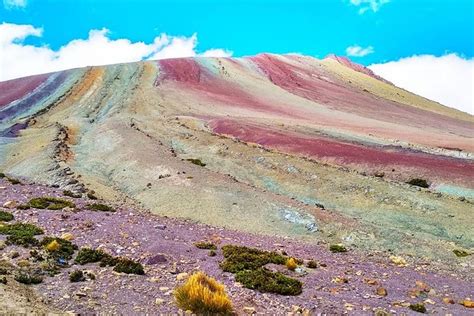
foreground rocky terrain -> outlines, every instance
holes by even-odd
[[[144,268],[144,275],[117,273],[110,267],[101,267],[96,263],[81,265],[72,260],[69,265],[61,265],[56,275],[50,277],[45,270],[38,272],[44,278],[41,284],[23,285],[13,279],[21,271],[33,271],[40,263],[30,250],[43,248],[5,245],[5,235],[0,235],[2,268],[7,267],[6,284],[0,284],[0,314],[16,314],[24,311],[89,314],[97,313],[150,314],[179,312],[173,296],[173,290],[195,271],[203,271],[225,284],[237,314],[325,313],[342,314],[346,312],[371,315],[376,311],[390,313],[414,313],[409,304],[423,303],[428,313],[463,315],[472,314],[473,287],[472,270],[459,270],[456,274],[440,270],[428,262],[414,258],[393,256],[389,251],[364,253],[349,247],[346,252],[332,253],[326,243],[311,244],[290,238],[268,237],[158,216],[123,203],[110,204],[116,212],[90,211],[87,205],[99,202],[86,197],[74,198],[66,196],[60,189],[34,184],[12,184],[4,178],[0,180],[0,203],[2,210],[13,215],[14,219],[1,225],[7,225],[17,222],[33,224],[44,230],[44,234],[34,237],[40,240],[44,236],[67,238],[79,248],[86,247],[103,250],[111,255],[125,257],[140,262]],[[228,244],[245,246],[287,254],[303,261],[294,272],[283,266],[268,264],[269,269],[279,271],[302,282],[302,294],[293,296],[264,293],[246,288],[236,281],[232,273],[222,271],[219,265],[223,260],[221,248]],[[76,206],[55,210],[30,208],[22,209],[34,197],[55,197],[73,202]],[[70,282],[70,274],[78,269],[94,275],[93,279],[86,278],[83,282]],[[195,244],[204,241],[217,245],[216,256],[211,256],[209,250],[197,248]],[[472,255],[455,259],[462,265],[472,264]],[[306,267],[311,259],[317,263],[311,268]]]

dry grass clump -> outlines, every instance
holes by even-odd
[[[212,314],[229,315],[232,313],[232,305],[231,301],[225,292],[225,287],[213,278],[208,276],[202,272],[197,272],[189,277],[185,284],[177,288],[174,293],[178,306],[182,309],[191,311],[198,314],[208,315]]]

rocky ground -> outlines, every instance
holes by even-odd
[[[285,314],[289,312],[308,314],[328,313],[333,314],[372,314],[383,311],[392,314],[416,314],[409,308],[410,304],[423,303],[429,313],[439,314],[468,315],[474,312],[471,301],[474,297],[473,275],[468,273],[448,274],[436,270],[429,262],[391,256],[389,252],[362,253],[350,247],[346,253],[331,253],[327,244],[308,244],[294,239],[255,235],[199,224],[189,221],[162,217],[124,205],[112,205],[117,211],[113,213],[87,210],[85,206],[92,201],[87,198],[65,198],[75,203],[77,207],[60,210],[20,209],[16,207],[35,197],[53,196],[64,198],[62,190],[35,184],[12,184],[5,179],[0,179],[0,208],[13,214],[17,222],[32,223],[42,228],[47,236],[59,236],[72,233],[72,242],[79,247],[87,246],[101,249],[113,255],[135,259],[144,265],[145,275],[131,275],[114,272],[111,267],[101,267],[97,264],[77,265],[63,268],[57,276],[46,276],[41,284],[24,286],[14,280],[15,268],[34,265],[29,249],[5,244],[5,236],[0,235],[0,252],[2,265],[11,265],[11,273],[6,275],[7,284],[0,284],[0,314],[36,313],[40,314],[68,312],[78,314],[151,314],[180,312],[173,298],[173,289],[184,281],[190,273],[201,270],[225,284],[237,314]],[[242,245],[267,250],[275,250],[303,260],[316,260],[319,267],[311,269],[302,264],[294,271],[289,271],[283,266],[269,266],[303,282],[303,293],[297,296],[285,296],[258,292],[245,288],[235,281],[233,274],[221,271],[219,264],[223,259],[221,248],[225,244]],[[95,280],[73,283],[69,279],[69,273],[77,268],[95,274]],[[199,249],[193,244],[200,241],[210,241],[218,246],[217,256],[209,256],[209,250]],[[472,261],[472,255],[458,259],[468,262]]]

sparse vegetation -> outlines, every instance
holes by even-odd
[[[107,205],[99,203],[95,203],[91,204],[88,204],[87,207],[88,209],[93,211],[108,212],[115,212],[115,209]]]
[[[468,252],[460,249],[454,249],[453,252],[457,257],[466,257],[470,255]]]
[[[427,311],[425,305],[422,303],[416,303],[414,304],[410,304],[409,307],[412,310],[421,313],[426,313]]]
[[[216,251],[214,250],[210,250],[208,254],[210,257],[213,257],[217,255]]]
[[[11,213],[0,210],[0,222],[5,222],[12,221],[14,218],[13,214],[11,214]]]
[[[5,178],[6,177],[5,173],[1,172],[0,173],[0,178]]]
[[[334,245],[330,245],[329,250],[334,253],[338,253],[347,252],[347,250],[345,246],[341,244],[332,244]]]
[[[14,279],[18,282],[24,284],[28,285],[33,284],[37,284],[42,283],[43,279],[40,275],[35,274],[27,272],[21,271],[16,275]]]
[[[83,196],[79,193],[76,193],[69,190],[64,190],[63,193],[64,196],[66,196],[74,198],[80,198]]]
[[[225,259],[220,266],[225,271],[234,273],[245,270],[255,270],[269,263],[280,264],[285,264],[287,258],[275,252],[269,252],[243,246],[227,245],[221,248]]]
[[[190,158],[186,160],[194,164],[199,166],[204,167],[207,165],[201,161],[202,160],[194,158]]]
[[[263,267],[255,270],[247,270],[241,271],[236,274],[236,281],[242,283],[247,288],[253,289],[262,292],[274,293],[284,295],[298,295],[302,293],[302,283],[298,280],[286,276],[281,273],[269,271],[269,270]]]
[[[119,258],[113,270],[116,272],[119,272],[129,274],[134,274],[141,275],[145,274],[144,271],[142,264],[133,260],[125,258]]]
[[[201,241],[199,242],[194,243],[195,246],[200,249],[217,250],[217,249],[216,245],[210,242]]]
[[[425,188],[429,188],[430,185],[429,184],[427,181],[427,180],[419,178],[414,178],[410,180],[407,183],[411,185],[420,187]]]
[[[89,263],[94,263],[102,261],[105,258],[110,255],[101,250],[93,249],[84,247],[80,249],[75,259],[75,262],[82,265]]]
[[[297,263],[295,259],[294,258],[291,258],[287,259],[287,260],[285,264],[288,269],[292,271],[294,271],[297,267]]]
[[[232,315],[232,303],[225,291],[225,287],[213,278],[208,276],[202,272],[197,272],[189,277],[185,284],[177,288],[174,293],[177,304],[182,310],[189,310],[197,314],[204,315]]]
[[[40,209],[59,210],[64,208],[66,207],[75,208],[75,204],[70,201],[63,199],[52,197],[37,197],[39,198],[34,198],[29,201],[28,205],[33,208]]]
[[[16,208],[20,210],[25,210],[30,209],[30,206],[27,204],[21,204],[16,207]]]
[[[7,181],[8,181],[13,185],[21,184],[21,181],[15,178],[7,177]]]
[[[0,234],[7,235],[6,243],[10,245],[16,245],[26,247],[34,246],[38,245],[38,240],[33,236],[43,234],[43,230],[40,228],[32,224],[20,223],[13,223],[15,224],[1,225],[0,228]]]
[[[44,246],[50,256],[56,259],[61,259],[68,260],[72,259],[74,252],[79,248],[73,244],[69,241],[61,238],[46,237],[41,241],[41,245]]]
[[[70,282],[81,282],[86,281],[86,278],[82,270],[74,270],[76,271],[72,271],[69,275],[69,278]]]

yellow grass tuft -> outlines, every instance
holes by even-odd
[[[197,272],[189,277],[185,283],[185,284],[177,288],[174,293],[177,304],[181,309],[188,310],[198,314],[211,314],[230,315],[232,312],[232,305],[231,301],[225,292],[225,287],[213,278],[208,276],[202,272]]]
[[[286,262],[286,266],[289,270],[294,271],[296,268],[297,267],[297,263],[295,259],[293,258],[289,258]]]
[[[51,252],[56,252],[54,251],[60,250],[58,249],[62,246],[60,246],[59,242],[58,242],[55,240],[52,241],[48,244],[46,245],[46,249]]]

